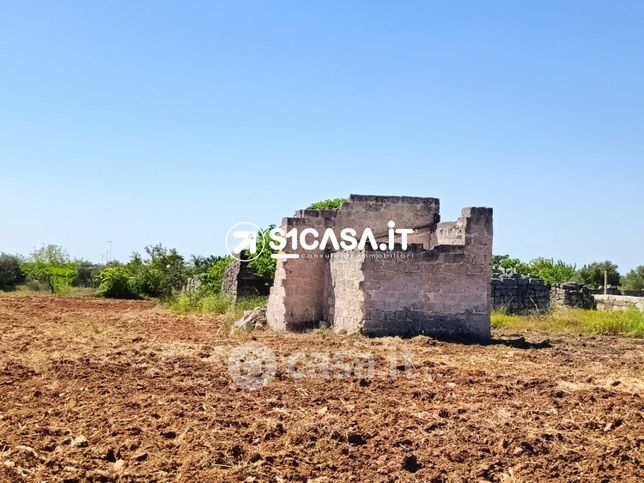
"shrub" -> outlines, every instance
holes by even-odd
[[[584,265],[578,272],[576,279],[584,285],[594,288],[602,287],[604,284],[604,272],[608,271],[607,278],[608,284],[612,286],[619,286],[621,279],[617,265],[609,261],[605,261],[601,262],[594,262],[588,265]]]
[[[91,262],[84,260],[77,260],[74,262],[75,268],[75,275],[72,284],[75,287],[96,287],[98,273],[99,274],[103,267],[99,265],[96,265]]]
[[[121,266],[112,266],[104,269],[98,276],[99,286],[97,290],[98,295],[109,298],[136,299],[140,297],[134,289],[132,283],[130,275],[125,267]]]
[[[528,265],[517,258],[512,258],[508,255],[497,255],[493,257],[492,265],[495,272],[514,273],[525,275],[528,273]]]
[[[576,270],[575,266],[566,263],[560,260],[554,261],[553,259],[549,259],[542,257],[534,259],[527,265],[526,270],[527,274],[540,278],[547,283],[558,283],[571,281],[576,276]]]
[[[621,284],[623,289],[628,290],[644,290],[644,265],[641,265],[630,271],[627,275],[622,278]]]
[[[507,255],[498,255],[493,257],[492,265],[495,272],[515,273],[522,275],[529,275],[540,278],[549,284],[571,281],[576,276],[576,267],[559,260],[555,261],[551,258],[538,257],[526,264],[517,258],[512,258]]]
[[[156,298],[169,298],[185,286],[189,277],[189,271],[183,258],[176,249],[167,249],[160,244],[144,248],[149,258],[145,259],[135,253],[126,267],[132,278],[132,288],[137,294]]]
[[[7,291],[15,290],[16,286],[25,282],[26,279],[25,275],[20,266],[21,261],[19,257],[12,255],[1,253],[0,256],[0,290]]]
[[[336,198],[334,199],[329,199],[312,203],[309,208],[312,209],[331,209],[335,210],[339,209],[342,204],[348,199],[346,198]]]
[[[257,242],[259,247],[263,245],[264,249],[259,256],[248,263],[248,267],[254,270],[260,275],[269,279],[271,284],[274,278],[277,260],[270,256],[278,251],[272,248],[269,243],[270,240],[269,233],[276,225],[271,225],[259,232]]]
[[[232,262],[233,258],[229,256],[219,258],[211,264],[205,273],[201,276],[202,290],[203,292],[207,292],[212,294],[219,293],[221,290],[223,278],[227,267]]]

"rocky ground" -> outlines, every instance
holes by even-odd
[[[148,302],[72,298],[1,296],[0,301],[0,480],[14,481],[376,481],[643,481],[644,405],[644,340],[543,333],[495,333],[492,343],[485,345],[440,342],[427,337],[370,339],[360,336],[340,336],[324,330],[305,334],[280,334],[267,331],[229,335],[217,316],[178,316]],[[264,365],[252,365],[261,356]]]

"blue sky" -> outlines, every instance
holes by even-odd
[[[492,206],[495,210],[495,253],[508,253],[526,259],[543,255],[581,264],[608,258],[624,272],[644,262],[644,5],[641,1],[329,2],[142,2],[39,2],[21,1],[0,3],[0,181],[1,196],[0,251],[26,253],[46,242],[64,245],[73,256],[98,261],[112,239],[114,258],[123,259],[157,241],[189,254],[223,254],[226,228],[243,219],[265,226],[314,201],[356,193],[432,196],[441,198],[443,220],[455,219],[464,206]]]

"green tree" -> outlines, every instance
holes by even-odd
[[[21,260],[18,256],[1,253],[0,256],[0,290],[7,291],[15,290],[16,286],[25,282],[26,277],[21,268]]]
[[[612,286],[619,286],[621,279],[617,265],[609,261],[604,261],[602,262],[595,262],[583,266],[578,272],[576,280],[585,285],[594,288],[602,287],[604,284],[604,272],[608,271],[608,284]]]
[[[561,260],[554,261],[552,258],[538,257],[538,258],[531,260],[526,269],[527,274],[540,278],[547,283],[558,283],[571,281],[575,278],[576,272],[576,267]]]
[[[184,259],[176,249],[168,249],[159,244],[146,247],[145,251],[148,257],[144,258],[135,253],[126,267],[132,278],[133,287],[136,293],[150,297],[167,298],[186,285],[189,275],[189,271]]]
[[[97,282],[97,277],[104,267],[101,265],[97,265],[85,260],[74,260],[75,276],[72,285],[76,287],[95,287]]]
[[[200,274],[207,273],[208,269],[224,257],[213,255],[205,257],[206,256],[199,256],[191,255],[191,262],[194,274]]]
[[[70,260],[67,251],[63,248],[57,245],[49,244],[33,252],[28,260],[21,265],[22,270],[26,273],[29,278],[36,280],[47,285],[52,294],[65,292],[71,285],[74,279],[76,271],[74,265]]]
[[[630,271],[627,275],[622,278],[621,283],[621,287],[626,290],[644,290],[644,265],[641,265]]]

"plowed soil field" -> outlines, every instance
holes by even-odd
[[[438,341],[427,337],[374,339],[315,331],[304,334],[283,334],[267,330],[229,335],[220,316],[179,316],[149,302],[3,295],[0,299],[0,480],[7,481],[434,481],[643,481],[644,415],[644,340],[621,337],[597,337],[548,333],[495,333],[492,342],[486,345]]]

